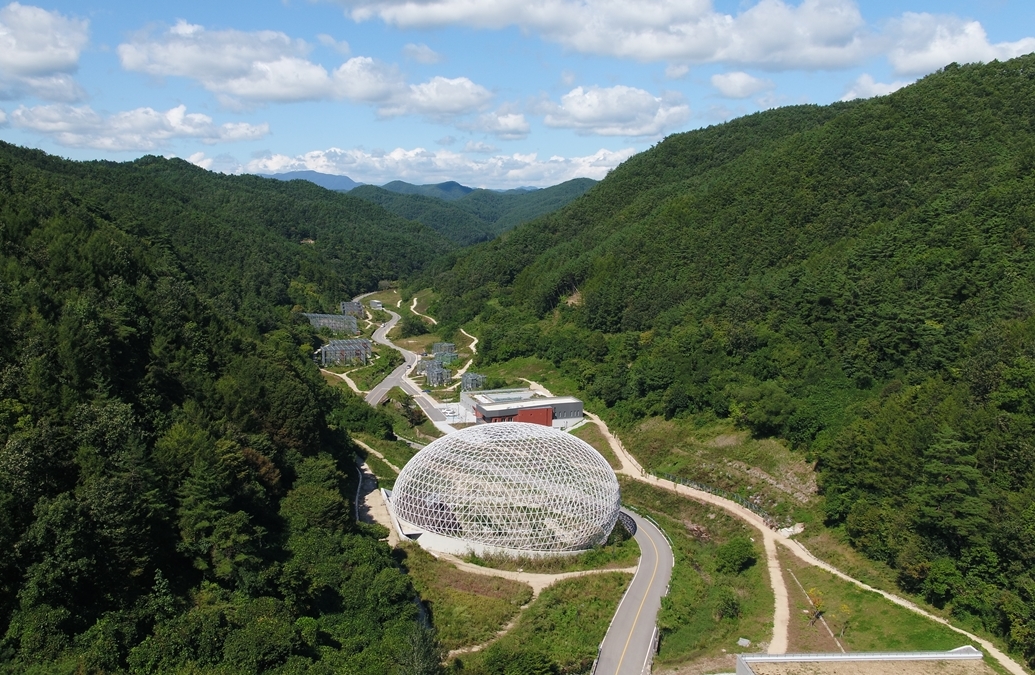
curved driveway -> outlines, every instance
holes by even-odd
[[[602,644],[594,675],[640,675],[654,648],[653,638],[661,599],[667,592],[674,560],[672,550],[662,532],[651,522],[634,513],[627,512],[637,525],[635,538],[640,547],[641,557],[637,571],[613,618]]]
[[[400,352],[404,359],[404,363],[397,367],[383,380],[367,393],[365,401],[372,406],[378,405],[390,389],[397,386],[410,395],[437,428],[446,433],[456,430],[447,424],[445,415],[434,405],[434,401],[428,396],[406,376],[410,370],[418,361],[418,357],[415,353],[397,346],[387,338],[387,333],[400,321],[400,315],[390,310],[383,308],[390,316],[390,320],[376,330],[372,337],[375,342],[392,348]]]

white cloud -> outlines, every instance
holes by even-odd
[[[441,62],[443,59],[442,55],[436,52],[425,44],[415,44],[411,43],[404,46],[403,51],[404,55],[408,58],[423,64],[433,64]]]
[[[464,77],[454,78],[434,77],[423,83],[408,85],[397,67],[366,56],[354,56],[331,72],[307,57],[311,47],[304,42],[275,31],[244,32],[233,30],[210,31],[182,20],[157,37],[145,32],[118,47],[119,58],[126,69],[156,76],[178,76],[196,80],[230,107],[239,107],[241,102],[259,103],[343,99],[376,105],[382,116],[421,115],[441,121],[476,112],[484,107],[492,97],[492,92]],[[340,45],[328,36],[321,36],[322,43]]]
[[[200,151],[190,155],[187,159],[189,162],[207,170],[211,170],[214,160],[213,158],[207,158],[205,153]]]
[[[447,135],[435,141],[438,145],[445,146],[450,146],[456,143],[457,139],[451,135]]]
[[[496,155],[484,158],[473,158],[461,153],[445,150],[432,151],[420,147],[412,149],[397,148],[389,152],[368,151],[360,149],[345,150],[334,148],[306,153],[298,156],[274,155],[253,160],[239,167],[239,171],[254,173],[275,173],[297,170],[312,170],[330,174],[345,175],[362,182],[378,184],[397,179],[421,183],[430,183],[455,180],[468,185],[501,188],[528,186],[549,186],[578,177],[603,178],[607,172],[632,155],[635,151],[631,148],[614,151],[602,149],[588,156],[566,158],[557,156],[541,159],[535,154]]]
[[[779,0],[762,0],[735,16],[714,11],[710,0],[494,0],[336,0],[345,6],[354,20],[361,21],[376,17],[390,24],[409,28],[462,24],[485,29],[515,25],[580,52],[631,58],[642,61],[669,60],[692,63],[722,62],[769,67],[835,68],[855,64],[870,54],[874,46],[868,29],[854,0],[804,0],[796,6]]]
[[[744,72],[739,71],[720,74],[716,74],[711,77],[711,84],[726,98],[746,98],[762,91],[773,88],[774,84],[770,81],[754,77]]]
[[[669,79],[681,79],[688,73],[690,69],[688,65],[684,64],[669,64],[665,70],[665,76]]]
[[[339,41],[327,34],[319,34],[317,37],[318,41],[323,45],[332,49],[340,54],[347,56],[352,52],[349,43],[346,41]]]
[[[847,93],[841,98],[842,102],[860,98],[870,98],[870,97],[887,95],[909,84],[909,81],[897,81],[889,83],[884,83],[876,82],[872,76],[868,74],[863,74],[854,81]]]
[[[470,141],[464,146],[464,153],[490,154],[499,152],[499,148],[482,142]]]
[[[395,67],[389,65],[369,57],[353,57],[334,71],[334,78],[338,94],[354,101],[372,103],[386,103],[404,97],[406,90],[406,85],[402,76]]]
[[[40,8],[12,2],[0,10],[0,71],[6,74],[20,76],[35,76],[74,71],[78,64],[79,57],[88,40],[88,23],[82,20],[70,19],[57,12],[50,12]]]
[[[0,109],[0,126],[5,126],[7,123],[7,116],[6,112],[2,109]]]
[[[461,25],[493,29],[514,25],[578,52],[629,58],[641,61],[672,61],[666,75],[673,80],[685,75],[688,64],[714,63],[772,69],[838,69],[856,66],[871,57],[885,53],[900,74],[923,74],[953,61],[968,62],[1010,58],[1035,50],[1035,38],[992,44],[980,23],[952,16],[906,13],[877,30],[868,26],[854,0],[760,0],[732,15],[715,10],[710,0],[454,0],[330,0],[343,6],[356,22],[376,18],[403,28]]]
[[[548,103],[541,107],[546,125],[553,127],[574,129],[581,133],[615,136],[656,136],[681,125],[689,119],[690,109],[679,95],[668,95],[657,97],[642,89],[618,85],[609,88],[593,87],[587,88],[577,87],[562,97],[560,104]]]
[[[180,20],[161,35],[155,36],[148,32],[137,33],[131,41],[118,46],[117,50],[123,68],[159,77],[174,76],[198,80],[207,90],[222,96],[234,96],[250,100],[267,101],[311,99],[326,95],[330,87],[330,79],[325,69],[306,60],[310,47],[303,40],[293,40],[284,33],[272,31],[245,32],[234,30],[208,31],[203,27]]]
[[[990,43],[987,34],[978,21],[966,21],[953,16],[918,13],[905,13],[901,18],[890,23],[888,31],[895,43],[887,57],[898,74],[919,75],[933,71],[952,62],[967,63],[1009,59],[1035,50],[1035,38],[1029,37],[1014,42]]]
[[[84,99],[86,94],[70,75],[77,69],[80,55],[88,40],[88,22],[81,20],[68,18],[59,13],[13,2],[0,9],[0,98],[18,98],[27,94],[51,101],[75,102]]]
[[[483,108],[492,98],[492,94],[485,88],[476,84],[466,77],[448,79],[437,75],[427,82],[409,86],[405,95],[400,95],[389,105],[381,108],[380,113],[387,116],[407,114],[419,114],[434,118],[446,118],[465,114]]]
[[[520,140],[526,138],[530,132],[530,125],[523,114],[515,112],[505,107],[499,110],[481,115],[472,127],[474,130],[491,134],[502,140]]]
[[[150,150],[164,146],[174,139],[196,139],[206,143],[211,143],[258,139],[270,133],[267,124],[255,125],[240,123],[216,125],[208,115],[186,112],[186,107],[182,105],[163,112],[146,107],[105,116],[98,113],[88,106],[79,107],[59,104],[30,107],[21,106],[11,114],[11,124],[16,127],[49,136],[62,145],[69,147],[85,147],[110,151],[133,150]]]

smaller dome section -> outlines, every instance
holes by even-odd
[[[496,548],[539,553],[583,550],[604,543],[616,523],[620,505],[619,485],[612,469],[596,450],[576,436],[545,426],[513,422],[476,425],[436,440],[416,454],[400,473],[390,498],[397,518],[426,531]]]

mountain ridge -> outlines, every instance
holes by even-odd
[[[688,433],[719,418],[758,438],[778,438],[817,465],[820,493],[816,514],[867,556],[886,565],[902,589],[993,633],[1035,665],[1035,601],[1027,570],[1035,569],[1035,548],[1026,537],[1035,487],[1029,438],[1035,422],[1035,251],[1030,234],[1035,224],[1035,54],[1002,62],[948,67],[888,96],[827,106],[796,106],[759,113],[705,129],[674,135],[623,163],[581,200],[456,255],[451,269],[429,271],[413,285],[431,284],[441,296],[433,310],[444,331],[461,324],[478,333],[483,364],[531,355],[551,362],[620,431],[632,433],[654,419],[680,419]],[[667,446],[654,444],[638,458],[648,469],[706,483],[722,481],[721,469],[695,464]]]

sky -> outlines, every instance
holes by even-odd
[[[183,158],[207,169],[228,173],[278,173],[305,169],[346,176],[363,183],[456,181],[479,188],[547,187],[576,177],[604,178],[608,170],[673,133],[697,129],[770,108],[801,103],[822,104],[889,93],[951,63],[989,62],[1035,51],[1035,2],[1010,0],[802,0],[292,0],[208,1],[43,0],[0,5],[0,139],[74,159],[130,160],[149,154]]]

